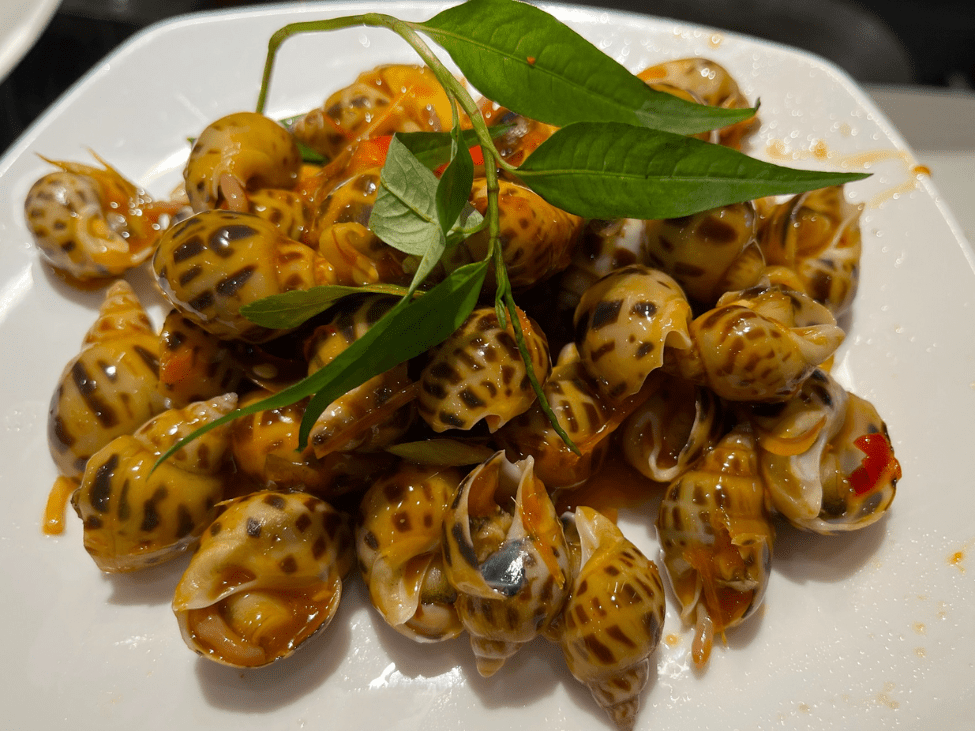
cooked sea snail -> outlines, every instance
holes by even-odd
[[[476,308],[463,324],[443,343],[434,350],[421,375],[417,407],[420,415],[434,431],[441,432],[451,429],[467,430],[483,419],[490,430],[495,431],[513,417],[527,410],[536,399],[510,323],[506,329],[501,329],[494,307]],[[552,370],[547,340],[541,329],[519,310],[518,315],[536,377],[543,385]]]
[[[104,169],[77,163],[49,161],[62,170],[45,175],[32,186],[25,201],[26,222],[43,257],[57,270],[81,282],[119,276],[148,259],[160,234],[164,217],[177,211],[178,205],[156,202],[106,163],[100,160]]]
[[[209,526],[176,589],[172,606],[185,643],[200,655],[216,662],[236,667],[259,667],[290,655],[309,638],[327,627],[337,611],[342,593],[342,580],[355,563],[349,519],[321,500],[308,494],[267,491],[220,503],[216,518]]]
[[[567,528],[570,546],[578,542],[578,557],[573,549],[574,566],[572,588],[561,617],[556,635],[569,668],[575,678],[590,688],[594,698],[621,731],[633,729],[640,703],[640,694],[649,680],[650,658],[661,640],[665,611],[664,588],[656,566],[627,539],[613,522],[592,508],[578,507],[570,521],[571,531]]]
[[[689,299],[697,303],[713,305],[724,292],[743,290],[755,284],[760,278],[765,262],[756,240],[758,219],[754,203],[746,202],[724,206],[681,218],[646,221],[643,230],[643,258],[646,263],[667,273],[679,283]]]
[[[776,207],[763,227],[760,242],[768,264],[786,266],[796,271],[807,293],[837,316],[848,310],[853,300],[858,286],[861,249],[861,236],[859,220],[863,205],[854,205],[846,200],[842,186],[832,186],[798,195]]]
[[[313,426],[309,436],[310,443],[317,457],[324,457],[332,452],[375,451],[388,446],[403,436],[415,418],[417,386],[407,374],[408,365],[404,362],[372,378],[342,395],[326,407]],[[327,366],[341,353],[370,329],[397,302],[396,298],[383,295],[346,297],[330,310],[326,319],[313,333],[306,344],[309,376]]]
[[[674,351],[672,361],[681,377],[711,389],[720,397],[733,401],[772,401],[790,398],[817,366],[826,361],[843,341],[845,335],[828,309],[800,292],[774,285],[766,286],[761,283],[743,292],[729,292],[722,296],[714,308],[696,318],[689,327],[692,347]]]
[[[724,424],[720,402],[709,390],[656,370],[647,381],[653,381],[648,397],[628,416],[619,429],[618,442],[626,461],[643,475],[659,482],[670,482],[689,468],[703,452],[713,446],[721,435]]]
[[[454,606],[458,594],[447,580],[443,564],[443,518],[464,475],[454,467],[420,466],[404,461],[393,471],[376,481],[362,499],[356,526],[356,544],[359,563],[373,605],[388,624],[401,634],[419,642],[433,642],[456,637],[464,630]]]
[[[281,331],[261,327],[248,320],[238,312],[242,306],[261,298],[298,289],[307,289],[324,281],[324,260],[307,246],[287,238],[275,225],[255,215],[233,211],[214,210],[198,213],[166,230],[153,257],[153,268],[163,293],[182,314],[218,338],[262,342],[279,336]]]
[[[534,476],[532,458],[512,464],[499,452],[470,472],[461,485],[444,518],[444,563],[448,579],[459,595],[455,606],[462,623],[469,634],[479,673],[486,678],[499,670],[506,660],[537,635],[557,617],[569,590],[570,563],[562,527],[544,485]]]
[[[691,317],[691,309],[679,285],[668,274],[640,265],[630,265],[603,277],[586,290],[574,314],[576,342],[583,364],[596,379],[605,395],[614,401],[620,401],[640,391],[647,376],[664,362],[665,350],[686,349],[692,344],[688,329]]]
[[[726,436],[691,468],[669,486],[660,505],[657,526],[667,573],[681,607],[681,618],[696,626],[691,655],[697,667],[707,665],[715,632],[723,636],[726,630],[738,625],[755,612],[762,602],[770,574],[773,531],[765,505],[765,489],[758,468],[753,435],[746,428],[737,428]]]
[[[359,75],[354,83],[332,94],[321,107],[308,112],[293,124],[293,133],[302,142],[329,159],[335,158],[356,141],[397,132],[440,131],[450,124],[452,117],[450,103],[445,93],[432,72],[426,67],[410,65],[385,65]]]
[[[901,470],[892,448],[886,426],[873,406],[868,402],[848,392],[826,373],[817,369],[805,382],[796,397],[784,403],[753,406],[752,419],[759,445],[759,463],[772,506],[796,527],[827,535],[862,528],[875,522],[884,514],[894,497]]]
[[[132,432],[153,416],[165,410],[165,400],[157,389],[160,348],[159,341],[146,313],[130,285],[121,279],[108,288],[97,319],[85,336],[81,351],[64,369],[50,404],[48,427],[48,437],[51,453],[61,475],[71,479],[80,479],[89,457],[116,437]]]
[[[84,523],[84,546],[100,569],[107,572],[125,572],[139,569],[172,559],[194,544],[213,517],[215,504],[223,498],[227,477],[223,470],[229,451],[229,438],[226,425],[216,427],[181,449],[153,470],[154,465],[162,454],[196,429],[232,411],[237,402],[236,394],[228,394],[206,402],[197,402],[182,409],[166,411],[150,420],[133,434],[117,437],[90,459],[80,486],[72,498],[72,504]]]
[[[300,152],[291,134],[274,120],[254,112],[238,112],[223,117],[208,125],[194,143],[183,173],[186,192],[194,213],[224,207],[239,211],[248,211],[248,194],[262,188],[291,189],[296,184],[301,164]]]
[[[234,356],[234,350],[231,344],[220,340],[204,330],[176,310],[172,310],[167,316],[160,332],[159,373],[159,390],[171,407],[181,407],[195,401],[206,400],[228,392],[236,392],[244,378],[244,371]]]

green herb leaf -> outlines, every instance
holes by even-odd
[[[459,128],[455,127],[452,135],[453,139],[450,162],[440,177],[435,196],[437,216],[446,241],[446,237],[451,227],[468,204],[474,177],[474,164],[468,148],[463,142]]]
[[[464,466],[478,464],[490,458],[496,451],[484,445],[460,440],[435,438],[414,442],[394,444],[386,448],[388,452],[407,460],[420,464],[431,464],[449,466]]]
[[[487,269],[487,261],[479,261],[457,269],[442,282],[417,299],[403,299],[361,337],[340,354],[326,367],[301,382],[303,394],[296,398],[315,393],[308,406],[299,431],[299,448],[305,446],[312,425],[325,408],[337,398],[369,379],[405,361],[417,356],[447,339],[467,318],[475,307]]]
[[[265,327],[275,329],[291,329],[299,326],[312,317],[326,310],[344,296],[366,292],[404,296],[408,293],[406,288],[391,284],[367,284],[357,287],[338,285],[322,285],[313,287],[307,290],[297,290],[269,296],[242,306],[239,312],[250,321]]]
[[[378,322],[323,369],[268,398],[232,412],[194,431],[160,456],[153,469],[181,448],[216,427],[247,415],[292,404],[312,395],[299,431],[299,449],[304,449],[312,426],[324,409],[337,398],[370,379],[442,342],[464,322],[476,304],[487,269],[487,262],[481,261],[463,267],[450,274],[445,280],[418,299],[402,299]]]
[[[631,218],[654,219],[680,217],[719,206],[779,194],[792,194],[862,179],[869,175],[797,170],[763,162],[728,148],[675,134],[615,123],[605,124],[579,123],[562,128],[535,150],[516,172],[523,182],[552,204],[586,218]]]
[[[446,132],[416,132],[404,133],[400,132],[396,134],[399,139],[422,164],[432,170],[448,162],[451,158],[452,133]],[[463,146],[468,148],[480,144],[475,130],[467,129],[462,131]],[[488,130],[492,139],[501,136],[511,129],[511,124],[491,126]]]
[[[696,104],[654,90],[592,44],[544,11],[514,0],[473,0],[445,10],[427,21],[413,26],[442,45],[473,86],[493,101],[533,119],[560,126],[576,122],[620,122],[686,134],[691,134],[719,128],[753,116],[754,110],[728,110]]]

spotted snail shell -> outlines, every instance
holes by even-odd
[[[376,451],[388,446],[403,436],[414,420],[417,386],[407,374],[408,364],[404,362],[352,389],[328,405],[317,419],[309,435],[309,441],[316,455],[321,458],[335,451]],[[326,367],[341,353],[361,337],[393,307],[398,299],[383,295],[368,295],[361,297],[347,297],[330,310],[327,320],[315,330],[306,345],[309,375]]]
[[[691,344],[688,328],[691,317],[691,309],[679,285],[669,276],[657,270],[640,265],[630,265],[612,273],[595,282],[582,297],[574,315],[576,342],[583,363],[599,384],[604,394],[614,401],[619,401],[638,392],[649,374],[664,363],[664,349],[685,349]]]
[[[449,125],[452,118],[450,101],[432,72],[424,66],[402,65],[385,65],[361,74],[354,83],[335,92],[318,108],[307,113],[293,125],[293,133],[300,141],[329,159],[335,158],[351,144],[358,140],[400,132],[426,131],[437,132]]]
[[[310,248],[285,236],[270,222],[250,214],[231,211],[214,210],[199,213],[171,227],[162,237],[153,259],[153,266],[159,285],[170,302],[186,317],[217,337],[259,343],[281,335],[282,331],[258,326],[240,314],[240,307],[264,297],[299,289],[307,289],[322,282],[324,261]]]
[[[159,378],[159,391],[171,407],[181,407],[195,401],[206,400],[228,392],[236,392],[244,379],[244,372],[235,358],[232,346],[207,332],[176,310],[172,310],[166,318],[160,331]]]
[[[505,450],[509,460],[516,461],[532,455],[536,476],[550,489],[575,487],[586,481],[601,465],[609,447],[610,437],[621,421],[620,409],[612,407],[601,394],[597,385],[581,363],[576,348],[571,344],[564,349],[543,388],[543,392],[559,424],[573,441],[579,453],[571,451],[554,428],[538,402],[500,428],[494,435],[494,441]]]
[[[455,608],[469,634],[479,673],[486,677],[495,673],[511,655],[541,632],[559,614],[569,589],[569,556],[561,525],[544,485],[534,475],[531,457],[513,465],[500,451],[470,472],[460,486],[444,518],[444,563],[448,579],[459,593]]]
[[[268,188],[257,190],[248,195],[248,206],[247,211],[274,224],[286,237],[297,241],[301,241],[305,233],[307,222],[304,199],[296,192],[283,189]]]
[[[117,437],[90,459],[80,486],[72,497],[72,505],[84,523],[84,546],[99,568],[107,572],[128,572],[172,559],[194,544],[213,517],[215,504],[223,498],[227,477],[222,471],[230,451],[226,425],[217,427],[185,446],[153,470],[153,466],[164,452],[196,429],[232,411],[236,405],[236,394],[228,394],[206,402],[197,402],[182,409],[166,411],[149,421],[133,434]]]
[[[208,125],[194,142],[183,174],[187,195],[194,213],[225,206],[241,211],[247,211],[247,193],[263,188],[291,189],[297,183],[302,157],[291,134],[282,125],[256,112],[239,112],[222,117]]]
[[[161,217],[175,211],[175,206],[154,203],[149,196],[104,162],[102,169],[77,163],[50,161],[62,170],[45,175],[32,186],[25,201],[25,214],[28,227],[44,259],[60,272],[81,281],[120,276],[148,259],[162,228]]]
[[[309,638],[327,627],[338,609],[342,591],[342,579],[354,565],[350,520],[323,501],[308,494],[266,491],[221,503],[216,519],[210,524],[176,589],[172,605],[186,645],[209,660],[236,667],[258,667],[290,655]]]
[[[506,126],[506,130],[498,136],[493,138],[494,145],[503,159],[510,165],[517,167],[540,145],[552,135],[558,128],[513,112],[487,99],[482,99],[478,104],[479,109],[489,127]]]
[[[720,403],[709,390],[656,370],[647,381],[653,381],[651,392],[647,399],[628,416],[619,429],[618,442],[627,463],[647,477],[660,482],[670,482],[689,468],[703,453],[718,441],[724,425]]]
[[[643,244],[643,258],[646,263],[669,274],[679,283],[690,300],[712,306],[721,295],[728,291],[738,291],[754,285],[760,278],[765,262],[755,237],[758,220],[754,204],[749,201],[712,209],[681,218],[645,221]]]
[[[689,329],[693,347],[675,352],[673,360],[679,375],[692,382],[709,387],[720,397],[734,401],[772,401],[790,398],[817,366],[829,358],[844,339],[844,333],[828,310],[805,295],[779,286],[760,285],[741,292],[730,292],[722,296],[715,308],[697,317],[691,324]]]
[[[786,266],[796,271],[808,294],[838,316],[851,307],[858,286],[861,249],[861,236],[859,220],[863,205],[854,205],[846,200],[842,186],[832,186],[798,195],[775,208],[763,228],[760,243],[768,263]]]
[[[763,599],[770,573],[773,531],[765,505],[764,485],[759,475],[753,435],[747,429],[737,428],[725,437],[687,472],[669,486],[659,509],[657,528],[668,576],[682,608],[681,615],[684,620],[695,623],[695,638],[692,644],[692,656],[696,665],[703,668],[710,655],[713,635],[738,625],[755,611]]]
[[[709,59],[697,57],[668,61],[652,66],[636,75],[649,84],[666,84],[688,91],[701,100],[702,104],[731,109],[744,109],[752,106],[743,94],[732,76],[723,66]],[[721,129],[718,140],[721,145],[740,149],[742,138],[758,127],[756,118],[752,117]]]
[[[579,567],[573,571],[572,589],[563,612],[558,640],[569,668],[575,678],[590,688],[594,698],[621,731],[633,729],[639,708],[641,692],[648,682],[651,655],[659,644],[664,624],[665,600],[663,585],[656,566],[627,539],[613,522],[592,508],[578,507],[571,522],[579,541]]]
[[[66,365],[50,403],[48,426],[49,447],[60,474],[71,479],[80,479],[89,457],[116,437],[132,432],[153,416],[165,410],[165,401],[158,391],[159,341],[146,313],[130,285],[121,279],[108,289],[96,320],[86,335],[80,353]]]
[[[500,242],[508,278],[513,289],[523,289],[542,281],[563,270],[570,264],[573,250],[583,229],[583,219],[553,206],[525,186],[506,180],[500,180],[498,194]],[[469,262],[483,260],[488,252],[488,232],[484,229],[448,251],[444,260],[452,269]],[[471,203],[483,215],[487,209],[487,186],[485,178],[476,178],[469,198]],[[494,281],[493,275],[489,273],[486,281]]]
[[[464,631],[454,607],[457,593],[447,580],[443,565],[442,541],[444,515],[463,476],[457,469],[432,466],[421,466],[403,461],[396,470],[376,481],[362,498],[356,528],[356,545],[360,568],[372,603],[386,622],[400,633],[418,642],[430,642],[449,639]]]
[[[430,427],[439,433],[449,429],[469,429],[483,419],[492,432],[530,407],[536,398],[509,321],[506,329],[501,329],[494,307],[483,307],[475,309],[463,324],[443,343],[435,349],[429,362],[422,371],[417,406],[419,414]],[[519,320],[538,382],[544,384],[552,370],[547,340],[542,330],[518,309]]]
[[[875,522],[883,515],[893,500],[901,471],[893,451],[886,426],[870,403],[843,389],[831,376],[817,369],[805,382],[797,397],[783,403],[753,406],[751,419],[759,443],[759,463],[773,508],[798,528],[827,535],[862,528]]]

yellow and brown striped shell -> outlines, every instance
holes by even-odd
[[[536,636],[558,616],[569,590],[570,562],[561,524],[543,483],[534,476],[531,457],[513,465],[499,452],[476,468],[465,478],[444,518],[444,562],[448,579],[458,592],[456,611],[469,634],[479,673],[486,677],[495,673],[511,655]]]
[[[453,117],[449,100],[432,72],[424,66],[402,65],[383,65],[360,75],[354,83],[332,94],[321,107],[307,113],[293,125],[293,133],[298,139],[330,160],[336,157],[356,141],[399,132],[437,132],[448,127]]]
[[[681,607],[681,618],[695,624],[695,637],[692,646],[692,656],[696,666],[703,667],[708,662],[714,632],[721,634],[745,620],[761,605],[770,574],[773,531],[765,505],[764,485],[759,475],[753,434],[745,428],[737,428],[725,437],[687,472],[670,485],[660,506],[656,524],[668,575]]]
[[[575,487],[586,481],[601,465],[609,447],[609,439],[622,418],[600,393],[598,386],[582,365],[575,347],[570,344],[564,350],[543,387],[543,392],[558,422],[575,444],[580,454],[571,451],[555,430],[538,402],[500,428],[494,435],[494,441],[505,450],[509,460],[514,461],[533,456],[535,475],[551,490]]]
[[[401,634],[419,642],[434,642],[455,637],[464,631],[454,607],[457,593],[447,580],[443,565],[442,541],[444,515],[464,474],[454,468],[428,465],[422,466],[403,461],[396,469],[375,482],[362,499],[356,525],[356,546],[359,565],[373,605],[388,624]]]
[[[307,215],[305,209],[305,201],[299,193],[290,190],[269,188],[263,188],[255,191],[248,195],[248,206],[247,211],[274,224],[286,237],[298,241],[302,241],[307,226]]]
[[[153,259],[153,267],[161,289],[173,305],[186,317],[219,338],[261,342],[277,337],[282,331],[264,328],[249,321],[238,312],[242,306],[261,298],[298,289],[307,289],[324,281],[324,260],[310,248],[285,236],[270,222],[250,214],[232,211],[214,210],[197,214],[171,227],[161,239]]]
[[[901,471],[893,451],[886,426],[872,404],[846,391],[831,376],[818,369],[805,382],[798,395],[785,403],[753,406],[751,418],[759,443],[759,463],[772,506],[796,527],[826,535],[863,528],[879,520],[892,503]]]
[[[301,165],[301,155],[291,133],[275,121],[256,112],[238,112],[220,118],[207,126],[195,141],[183,172],[186,192],[194,213],[224,207],[239,211],[248,211],[248,194],[263,188],[291,189],[296,184]]]
[[[673,362],[680,376],[697,384],[707,386],[722,398],[734,401],[772,401],[788,399],[795,394],[812,371],[831,356],[844,339],[844,333],[828,310],[805,295],[783,287],[761,283],[755,287],[741,292],[730,292],[722,296],[714,308],[696,318],[690,325],[691,348],[674,352]]]
[[[404,362],[352,389],[329,404],[317,419],[309,435],[309,442],[318,458],[336,451],[373,451],[381,449],[398,440],[409,428],[415,417],[415,402],[417,387],[407,373],[408,364]],[[398,299],[384,295],[367,295],[346,298],[330,310],[329,318],[317,328],[307,342],[308,374],[312,374],[326,367],[341,353],[362,336],[389,311]]]
[[[482,99],[477,105],[489,128],[504,125],[509,128],[493,139],[494,145],[501,156],[508,164],[517,167],[540,145],[556,131],[557,127],[517,114],[486,99]]]
[[[797,195],[776,207],[763,227],[760,242],[768,264],[786,266],[796,271],[807,293],[815,300],[823,304],[836,316],[848,310],[852,303],[858,286],[861,249],[861,236],[859,220],[863,205],[854,205],[846,200],[842,186],[833,186]]]
[[[80,353],[66,365],[50,403],[48,423],[48,438],[50,450],[60,474],[71,479],[80,479],[89,458],[116,437],[131,433],[153,416],[165,410],[165,401],[158,391],[160,343],[146,313],[130,285],[122,279],[108,289],[97,319],[86,335]]]
[[[689,92],[706,105],[731,109],[744,109],[752,106],[741,92],[736,81],[723,66],[709,59],[696,57],[668,61],[649,67],[636,75],[652,86],[664,84]],[[758,127],[756,117],[719,129],[718,142],[722,145],[736,149],[740,149],[742,138]]]
[[[662,482],[670,482],[680,475],[720,438],[723,425],[720,403],[709,390],[656,370],[648,380],[650,395],[626,419],[620,427],[617,440],[623,455],[628,463],[646,477]]]
[[[513,288],[523,289],[542,281],[563,270],[569,265],[575,245],[582,231],[583,219],[553,206],[529,189],[517,183],[501,179],[498,196],[500,241],[508,278]],[[448,251],[444,261],[451,269],[469,262],[482,260],[486,256],[489,236],[487,230],[482,230]],[[474,182],[470,197],[471,204],[483,215],[487,209],[487,192],[485,178],[478,178]],[[488,273],[488,281],[494,281],[493,275]]]
[[[452,429],[468,430],[483,419],[492,433],[513,417],[526,411],[536,399],[510,323],[506,329],[501,329],[494,307],[476,308],[463,324],[446,341],[436,348],[421,375],[417,407],[420,415],[437,433]],[[541,329],[518,309],[520,323],[538,382],[543,385],[552,371],[547,339]]]
[[[85,281],[119,276],[149,259],[162,228],[161,217],[176,210],[176,206],[154,203],[149,196],[104,162],[103,169],[77,163],[49,161],[62,170],[44,175],[29,190],[25,203],[26,223],[44,259],[57,270],[76,280]]]
[[[671,275],[680,285],[690,300],[712,306],[723,293],[749,288],[759,280],[765,262],[755,238],[757,230],[757,216],[753,202],[746,201],[709,210],[681,218],[646,221],[644,227],[643,258],[644,262]]]
[[[172,310],[166,318],[160,332],[161,346],[159,356],[159,390],[171,407],[183,407],[194,401],[206,400],[225,393],[237,391],[244,378],[244,371],[236,360],[232,346],[207,332],[176,310]]]
[[[640,694],[649,680],[650,658],[661,640],[665,611],[664,589],[656,565],[644,556],[636,546],[626,539],[614,523],[594,509],[580,506],[576,510],[571,525],[578,538],[579,550],[578,567],[574,567],[571,593],[563,611],[558,634],[558,640],[569,668],[574,677],[589,688],[594,698],[621,731],[628,731],[634,727],[640,703]]]
[[[574,319],[576,342],[583,364],[596,379],[605,395],[613,401],[620,401],[640,391],[647,376],[663,364],[665,350],[689,348],[691,342],[688,331],[691,315],[691,309],[679,285],[668,274],[640,265],[631,265],[618,270],[600,279],[585,292],[575,312]]]
[[[196,429],[232,411],[237,402],[235,394],[228,394],[211,400],[164,412],[149,421],[132,434],[116,438],[90,458],[79,488],[72,497],[72,503],[84,526],[84,543],[86,549],[101,570],[112,573],[132,571],[172,559],[194,544],[213,517],[215,505],[223,498],[227,474],[221,474],[230,451],[226,425],[217,427],[182,448],[153,470],[155,463],[163,453]]]
[[[343,578],[355,564],[350,520],[323,501],[308,494],[266,491],[222,503],[176,589],[172,606],[187,646],[209,660],[236,667],[259,667],[292,654],[305,641],[328,626],[339,606]]]

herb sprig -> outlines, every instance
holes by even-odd
[[[585,218],[673,218],[768,195],[791,194],[862,179],[868,175],[795,170],[756,160],[736,151],[684,136],[720,128],[753,116],[756,109],[722,109],[696,104],[653,89],[550,14],[517,0],[469,0],[417,24],[376,12],[286,25],[271,36],[256,111],[265,111],[277,51],[285,40],[299,34],[366,26],[390,29],[408,42],[435,75],[451,102],[453,121],[450,133],[396,134],[390,144],[368,228],[386,243],[420,261],[408,289],[384,285],[359,288],[326,286],[264,298],[241,309],[244,316],[265,327],[292,328],[328,307],[339,298],[358,291],[380,291],[403,296],[384,317],[326,367],[285,390],[202,427],[161,456],[157,465],[192,439],[240,416],[280,407],[311,396],[299,433],[299,449],[304,449],[312,424],[334,399],[371,378],[443,342],[474,310],[490,263],[495,275],[495,308],[502,327],[510,323],[540,405],[567,446],[577,451],[553,414],[532,367],[505,267],[499,238],[498,171],[505,170],[555,206]],[[518,114],[561,127],[516,168],[503,160],[471,94],[421,38],[421,33],[441,45],[464,75],[484,96]],[[425,293],[420,289],[446,250],[484,226],[489,233],[486,258],[458,269]],[[488,205],[483,217],[467,203],[474,179],[470,144],[481,145]],[[460,112],[465,114],[473,129],[460,130]],[[445,161],[446,167],[438,179],[430,169]]]

